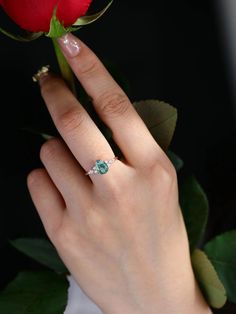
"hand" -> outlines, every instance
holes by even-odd
[[[32,171],[28,177],[28,186],[33,200],[49,237],[55,246],[65,264],[86,294],[99,306],[104,313],[167,314],[211,313],[202,296],[196,283],[191,265],[187,235],[178,201],[178,190],[176,173],[168,158],[152,137],[145,125],[134,109],[124,93],[111,77],[95,55],[87,46],[72,35],[67,35],[59,41],[64,54],[78,79],[92,99],[95,109],[113,133],[114,139],[125,157],[125,161],[115,161],[105,175],[93,174],[85,176],[86,172],[92,167],[97,159],[108,160],[114,157],[113,151],[98,128],[61,79],[50,74],[40,81],[42,95],[54,122],[63,139],[53,139],[46,142],[41,149],[40,156],[45,168]]]

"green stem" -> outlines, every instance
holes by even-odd
[[[75,86],[74,75],[71,69],[62,52],[61,51],[60,47],[55,38],[52,38],[53,43],[57,59],[60,70],[63,78],[66,82],[74,94],[75,96],[76,94],[76,90]]]

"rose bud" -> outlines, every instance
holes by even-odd
[[[11,19],[23,29],[32,32],[48,32],[50,28],[50,23],[53,13],[56,7],[56,15],[59,20],[65,27],[73,24],[77,19],[86,14],[87,11],[92,1],[92,0],[28,0],[0,0],[0,4]]]

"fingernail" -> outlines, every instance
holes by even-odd
[[[48,64],[47,66],[43,66],[32,78],[34,82],[41,84],[44,79],[49,75],[49,70],[50,66]]]
[[[74,36],[70,33],[69,33],[64,36],[58,39],[58,42],[63,52],[67,57],[72,58],[76,57],[80,52],[81,49],[79,40]]]

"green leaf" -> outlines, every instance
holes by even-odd
[[[27,32],[23,35],[17,35],[13,34],[10,32],[2,28],[0,28],[0,32],[1,32],[8,37],[14,40],[22,42],[29,42],[37,39],[44,34],[42,33],[44,32],[33,33],[29,33]]]
[[[220,235],[219,235],[210,241],[204,246],[204,250],[210,260],[213,264],[219,276],[227,291],[228,299],[232,302],[236,303],[236,230],[232,230]]]
[[[99,19],[108,9],[111,5],[113,1],[114,0],[111,0],[105,8],[97,13],[92,15],[87,15],[83,16],[78,19],[77,20],[73,25],[74,26],[84,26],[92,23]]]
[[[207,222],[209,209],[208,202],[207,198],[203,190],[195,178],[192,176],[187,178],[184,182],[180,187],[179,197],[180,201],[180,205],[182,210],[187,231],[190,245],[190,249],[191,251],[196,247],[203,237]]]
[[[63,314],[67,303],[67,293],[69,284],[64,276],[61,276],[49,271],[44,272],[23,272],[18,275],[15,280],[10,283],[3,292],[0,293],[0,314],[41,314],[43,313],[48,314]]]
[[[57,272],[58,273],[66,273],[67,271],[66,267],[65,266],[58,255],[57,252],[53,246],[50,242],[44,239],[34,238],[36,239],[26,238],[22,238],[11,241],[12,245],[21,252],[32,258],[38,262]]]
[[[202,291],[208,303],[211,307],[219,309],[219,308],[223,307],[227,299],[225,289],[218,276],[216,271],[204,252],[198,249],[195,249],[191,257],[193,269],[197,280]]]
[[[162,101],[154,100],[146,100],[142,101],[138,101],[133,104],[135,108],[147,126],[152,135],[159,145],[165,150],[167,149],[170,144],[175,130],[177,119],[177,110],[172,106]]]
[[[182,159],[173,152],[169,150],[167,151],[167,155],[170,160],[174,166],[177,172],[181,170],[184,164],[182,160]]]
[[[56,15],[57,6],[54,10],[53,15],[50,22],[50,29],[47,35],[45,36],[52,38],[58,38],[63,36],[67,34],[70,30],[69,28],[65,28],[59,20]]]
[[[56,135],[49,134],[41,130],[34,129],[31,127],[24,127],[19,129],[21,129],[21,130],[32,133],[33,134],[41,136],[43,139],[48,140],[54,138],[55,138]]]

